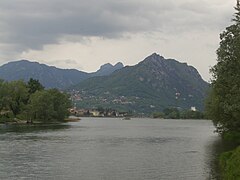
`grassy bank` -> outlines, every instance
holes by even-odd
[[[227,152],[221,154],[219,162],[220,162],[221,173],[222,177],[223,180],[240,180],[240,146],[235,149],[231,151]]]

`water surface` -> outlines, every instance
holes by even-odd
[[[105,118],[83,118],[80,122],[76,122],[64,124],[33,127],[29,126],[19,127],[6,127],[4,126],[0,128],[0,179],[12,180],[27,179],[51,179],[64,180],[68,179],[79,180],[139,180],[157,180],[161,179],[166,180],[198,180],[213,179],[212,165],[216,154],[216,145],[219,141],[218,135],[213,133],[214,129],[211,121],[181,120],[136,119],[128,121],[119,119]]]

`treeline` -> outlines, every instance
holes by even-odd
[[[185,110],[180,110],[176,108],[167,108],[162,111],[164,112],[157,112],[153,113],[153,118],[157,118],[172,119],[204,119],[205,117],[204,113],[199,111]]]
[[[68,108],[71,107],[71,102],[67,94],[63,93],[56,89],[51,89],[45,90],[43,86],[39,82],[38,80],[31,79],[26,83],[20,80],[18,81],[7,82],[0,79],[0,122],[4,123],[5,122],[15,121],[19,120],[23,120],[32,123],[33,121],[42,122],[50,122],[63,121],[68,114]]]

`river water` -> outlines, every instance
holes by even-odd
[[[214,169],[213,163],[216,156],[216,145],[219,141],[218,135],[213,133],[214,129],[211,121],[203,120],[199,121],[193,120],[171,120],[149,119],[137,119],[126,120],[107,118],[82,118],[80,122],[75,122],[55,125],[35,126],[2,126],[0,129],[0,179],[7,180],[17,180],[22,179],[26,180],[38,179],[49,180],[53,179],[62,180],[151,180],[198,180],[213,179]]]

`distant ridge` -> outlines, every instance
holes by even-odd
[[[112,66],[112,70],[110,67],[107,71],[99,70],[98,69],[98,73],[88,73],[84,72],[74,69],[63,69],[57,68],[53,66],[50,66],[36,62],[32,62],[28,60],[20,60],[18,61],[13,61],[8,63],[1,66],[0,67],[0,79],[3,79],[7,81],[19,80],[21,79],[27,82],[30,78],[37,79],[47,88],[53,88],[64,89],[72,85],[74,85],[88,78],[96,76],[104,75],[108,75],[118,68],[115,66]],[[118,67],[121,68],[119,65]]]
[[[120,62],[116,63],[115,65],[113,65],[109,63],[102,65],[99,70],[94,73],[94,76],[105,76],[110,74],[117,70],[121,69],[125,66]]]
[[[173,107],[185,109],[189,109],[193,106],[199,110],[203,110],[206,93],[209,87],[209,84],[203,80],[198,72],[194,67],[187,65],[187,63],[181,63],[173,59],[167,59],[155,53],[154,53],[134,66],[129,66],[123,67],[123,63],[118,63],[114,65],[108,64],[102,65],[100,69],[94,73],[88,73],[76,70],[77,69],[61,69],[36,62],[32,62],[27,60],[22,60],[8,63],[4,65],[0,66],[0,78],[9,81],[17,80],[21,79],[27,81],[31,78],[37,79],[47,88],[53,88],[64,89],[68,88],[69,91],[80,92],[79,99],[75,102],[82,108],[86,107],[91,108],[101,107],[114,108],[126,111],[130,110],[134,112],[144,113],[148,113],[161,110],[167,107]]]
[[[82,92],[81,96],[85,96],[88,102],[83,100],[76,102],[82,107],[96,107],[100,106],[109,107],[114,107],[125,110],[129,109],[136,112],[143,112],[147,113],[161,110],[167,107],[174,107],[186,109],[189,109],[193,106],[199,110],[203,110],[204,100],[209,84],[203,80],[198,72],[194,67],[190,66],[185,63],[181,63],[173,59],[167,59],[155,53],[153,53],[135,66],[128,66],[116,71],[109,76],[101,77],[96,77],[85,80],[81,82],[77,85],[71,88],[81,93]]]

